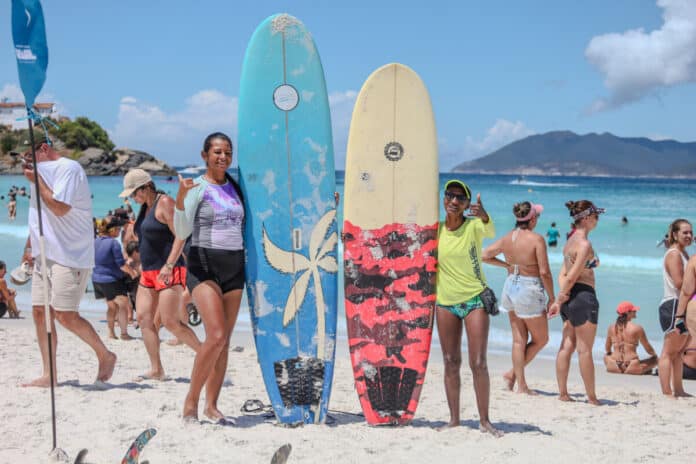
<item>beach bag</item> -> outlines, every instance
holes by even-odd
[[[484,305],[485,311],[490,315],[494,316],[499,314],[498,300],[494,292],[490,287],[486,286],[485,288],[479,295]]]

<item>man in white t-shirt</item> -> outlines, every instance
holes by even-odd
[[[116,355],[108,350],[90,323],[79,315],[78,309],[94,264],[94,235],[91,196],[86,175],[80,164],[75,161],[61,156],[45,142],[36,145],[37,170],[39,175],[39,185],[47,272],[46,276],[51,314],[54,367],[55,363],[57,339],[54,323],[55,319],[89,345],[96,353],[99,363],[97,381],[107,381],[112,375],[116,361]],[[36,195],[34,183],[35,171],[29,157],[25,156],[24,175],[31,183],[31,197],[29,215],[29,234],[23,260],[35,263],[32,281],[32,308],[43,365],[42,376],[22,386],[50,387],[50,374],[43,294],[44,279],[40,254],[38,214],[35,201]]]

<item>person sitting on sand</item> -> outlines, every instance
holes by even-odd
[[[683,379],[692,380],[696,380],[696,337],[692,336],[689,343],[685,349],[682,356],[683,366]]]
[[[123,257],[121,246],[116,239],[124,222],[121,218],[115,217],[96,220],[98,235],[95,239],[95,265],[92,276],[92,281],[96,299],[106,298],[107,307],[107,322],[109,338],[116,339],[115,328],[115,322],[117,318],[120,329],[120,339],[125,340],[133,340],[127,331],[128,323],[128,307],[126,277],[135,278],[136,272],[127,265]]]
[[[536,394],[526,384],[524,368],[549,341],[547,316],[552,318],[554,314],[549,312],[550,307],[558,310],[558,306],[554,305],[555,298],[552,275],[549,266],[546,246],[544,238],[533,230],[544,207],[526,201],[513,205],[513,213],[516,219],[516,225],[514,229],[490,245],[483,251],[482,260],[488,264],[505,267],[508,273],[501,296],[500,309],[508,312],[513,335],[512,360],[513,368],[503,376],[510,390],[518,383],[518,393]],[[504,253],[505,261],[500,260],[497,256]]]
[[[4,261],[0,261],[0,317],[5,314],[6,311],[9,312],[9,318],[19,318],[20,313],[17,309],[15,300],[16,292],[14,289],[9,288],[5,280],[6,271],[6,265]]]
[[[608,327],[606,339],[606,353],[604,357],[604,361],[608,372],[625,374],[642,375],[650,373],[657,364],[657,354],[649,342],[642,326],[631,321],[636,317],[639,306],[634,306],[631,302],[625,301],[618,304],[616,311],[618,315],[616,322]],[[645,350],[651,357],[641,360],[637,353],[638,344],[642,344]]]

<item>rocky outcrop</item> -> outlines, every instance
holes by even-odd
[[[96,176],[125,175],[130,169],[137,168],[143,169],[152,175],[163,176],[170,176],[176,175],[176,171],[172,168],[162,161],[145,152],[126,148],[117,148],[109,153],[97,148],[89,148],[83,152],[77,160],[83,167],[88,175],[92,175]]]
[[[122,176],[133,168],[142,168],[152,175],[161,176],[173,176],[177,174],[175,170],[162,161],[145,152],[126,148],[116,148],[110,153],[98,148],[89,148],[75,156],[71,151],[57,145],[60,153],[64,156],[72,158],[79,162],[85,170],[86,174],[90,176]],[[0,174],[22,175],[22,165],[18,158],[3,154],[0,158]]]

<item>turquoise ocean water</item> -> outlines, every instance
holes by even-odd
[[[569,200],[588,199],[607,210],[590,237],[602,264],[596,271],[597,291],[601,306],[596,353],[602,353],[607,326],[615,319],[615,308],[619,301],[628,299],[641,307],[637,321],[642,324],[656,349],[661,349],[662,336],[657,317],[657,308],[662,295],[662,257],[665,250],[655,245],[666,233],[667,225],[678,216],[696,222],[696,206],[693,202],[696,180],[553,177],[531,176],[521,181],[513,176],[443,174],[439,177],[442,186],[450,178],[460,178],[469,184],[473,192],[481,194],[483,204],[494,219],[499,237],[515,225],[511,210],[513,202],[527,200],[543,204],[545,208],[537,229],[543,235],[554,220],[562,235],[559,248],[551,249],[549,255],[553,275],[557,276],[562,260],[561,251],[570,222],[564,203]],[[11,269],[18,264],[27,235],[28,198],[18,197],[18,219],[10,224],[4,211],[0,212],[0,257]],[[122,179],[118,177],[91,177],[89,182],[93,195],[94,215],[99,216],[121,205],[117,196],[122,187]],[[492,351],[508,352],[511,344],[511,335],[506,314],[493,318],[489,346]],[[560,342],[561,320],[557,318],[550,321],[551,340],[541,355],[554,356]],[[486,265],[484,269],[490,286],[499,294],[505,277],[504,270]],[[7,192],[11,185],[28,186],[27,180],[19,176],[0,176],[0,194],[5,195],[4,206],[7,201]],[[105,312],[105,303],[94,300],[89,292],[83,302],[84,311]],[[339,285],[339,336],[345,337],[342,285]],[[20,309],[28,309],[29,285],[17,288]],[[177,183],[157,178],[158,187],[172,194],[176,193]],[[343,194],[343,172],[337,172],[337,190]],[[242,310],[240,322],[248,327],[249,316],[247,308]],[[621,225],[622,216],[628,217],[628,225]],[[342,209],[339,205],[339,221],[342,222]],[[696,247],[691,246],[688,253],[696,252]]]

